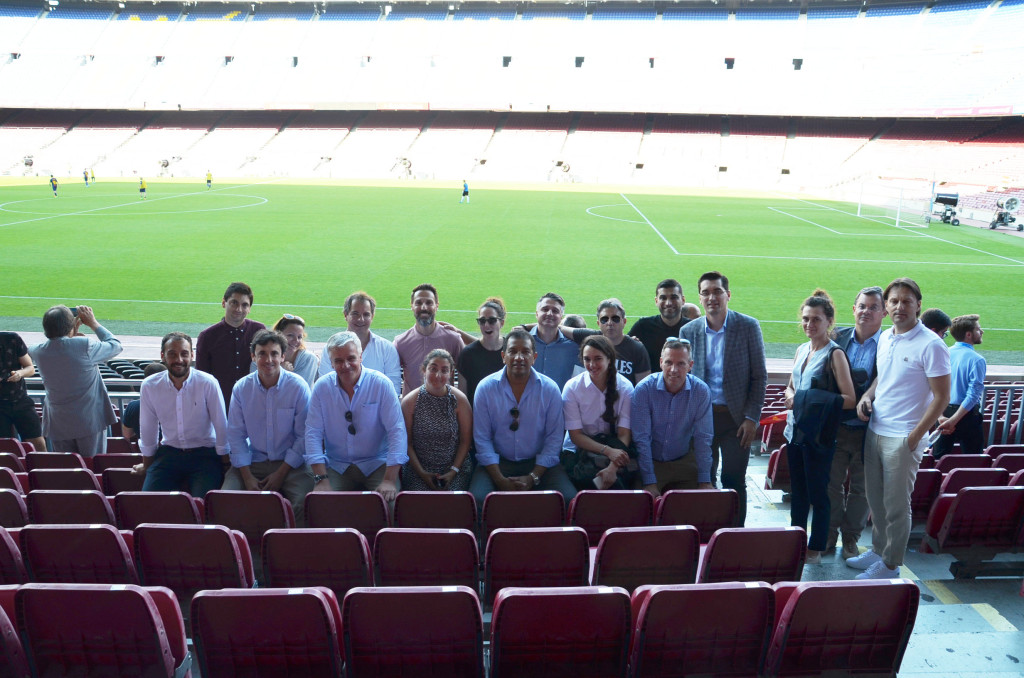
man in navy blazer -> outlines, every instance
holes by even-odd
[[[727,309],[731,296],[727,277],[715,270],[702,275],[697,283],[700,300],[706,316],[683,325],[679,336],[692,344],[693,374],[707,384],[711,391],[714,417],[713,462],[711,477],[713,483],[721,459],[723,488],[736,490],[739,501],[738,526],[744,526],[746,511],[745,481],[751,443],[754,439],[765,397],[767,377],[763,340],[759,324],[754,318]]]

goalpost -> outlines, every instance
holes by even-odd
[[[934,183],[920,181],[916,182],[887,183],[883,182],[861,184],[857,207],[857,216],[899,227],[924,228],[930,223],[933,206]]]

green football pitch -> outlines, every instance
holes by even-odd
[[[801,300],[820,285],[839,301],[838,322],[850,323],[852,299],[859,288],[909,275],[922,286],[925,307],[938,306],[951,315],[979,313],[986,331],[984,348],[1000,363],[1024,363],[1020,298],[1024,288],[1024,240],[1004,232],[934,223],[928,228],[895,228],[888,219],[856,217],[856,206],[782,194],[657,194],[639,190],[534,190],[473,186],[471,204],[459,204],[461,183],[449,187],[312,185],[275,181],[218,183],[149,181],[148,199],[141,201],[136,183],[64,181],[55,199],[44,179],[30,185],[0,185],[3,287],[0,291],[0,320],[6,329],[39,331],[41,313],[53,303],[87,303],[114,332],[155,336],[173,328],[193,331],[220,319],[220,298],[228,282],[242,279],[256,290],[253,318],[270,324],[286,311],[305,317],[312,339],[323,340],[342,323],[341,304],[348,293],[363,288],[378,299],[375,329],[400,330],[412,325],[408,296],[415,285],[429,281],[440,289],[440,318],[474,332],[474,310],[489,294],[503,297],[514,321],[529,321],[539,295],[554,290],[567,299],[567,312],[582,314],[593,327],[596,304],[605,297],[620,297],[631,319],[654,313],[654,284],[667,276],[681,280],[688,300],[697,302],[696,281],[702,272],[719,269],[730,278],[731,307],[760,319],[771,356],[785,357],[804,339],[796,321]]]

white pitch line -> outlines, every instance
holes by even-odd
[[[592,210],[607,207],[612,207],[627,206],[624,204],[615,204],[613,205],[599,205],[590,207],[585,210],[587,214],[600,218],[603,218],[627,223],[642,224],[646,222],[641,221],[631,220],[608,216],[590,211]]]
[[[680,253],[665,237],[642,212],[623,194],[621,192],[620,195],[638,214],[647,224],[665,243],[673,252],[674,254],[679,255]]]
[[[896,238],[916,238],[921,236],[914,234],[879,234],[857,233],[849,233],[837,231],[813,221],[795,215],[768,205],[768,209],[784,215],[824,229],[838,235],[853,237],[869,237],[873,238],[877,237]],[[816,211],[827,211],[825,210],[813,210]]]

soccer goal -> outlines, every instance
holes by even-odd
[[[857,208],[857,216],[899,227],[924,228],[930,223],[933,205],[933,188],[931,184],[924,182],[896,183],[863,183],[861,187]]]

